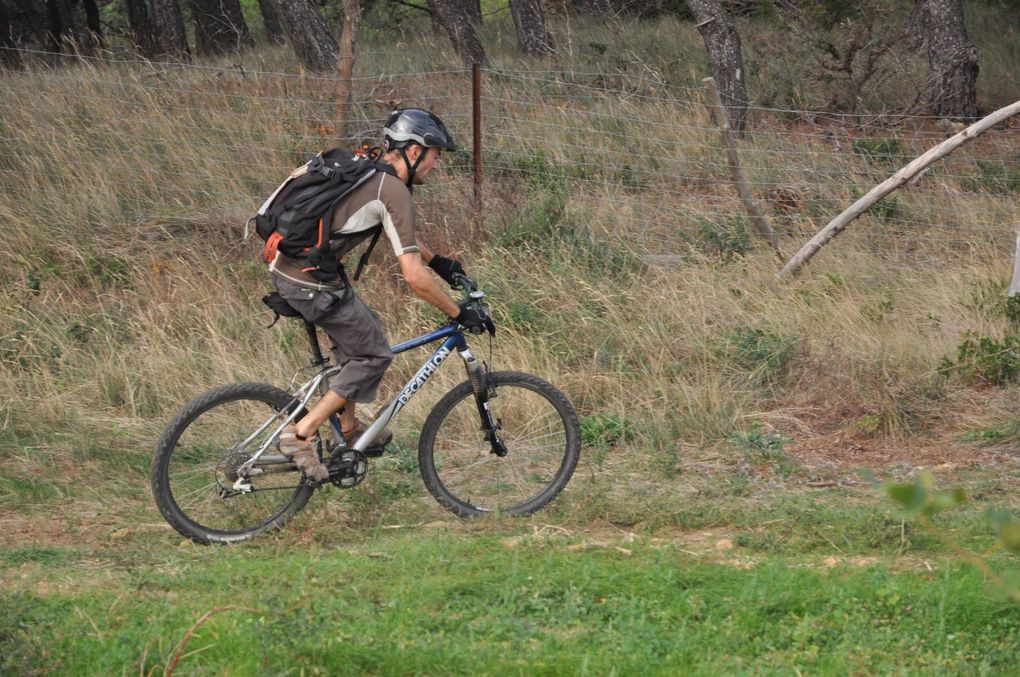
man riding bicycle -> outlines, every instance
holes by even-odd
[[[414,294],[468,328],[481,327],[483,320],[473,308],[461,309],[425,268],[429,267],[452,287],[464,269],[458,260],[434,254],[416,235],[412,186],[424,183],[438,164],[443,150],[456,150],[452,137],[439,117],[423,109],[409,108],[394,111],[384,126],[385,137],[377,172],[340,201],[334,208],[329,246],[339,259],[381,225],[397,258],[403,278]],[[324,481],[330,474],[317,455],[319,426],[331,415],[338,412],[345,443],[350,447],[366,428],[355,416],[355,404],[374,401],[378,385],[393,356],[377,315],[350,289],[345,276],[334,282],[322,282],[309,275],[302,260],[278,252],[269,265],[271,279],[282,297],[307,320],[323,330],[332,341],[331,350],[340,371],[331,381],[328,391],[300,421],[285,428],[280,435],[280,449],[313,481]],[[385,429],[376,437],[380,447],[392,440],[392,433]]]

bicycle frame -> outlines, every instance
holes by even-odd
[[[370,447],[378,434],[425,384],[455,349],[463,358],[470,377],[473,369],[481,369],[476,359],[470,351],[462,331],[457,325],[449,324],[434,331],[391,347],[392,353],[397,354],[446,338],[445,340],[405,386],[377,415],[375,420],[355,443],[352,449],[361,452]],[[338,427],[339,423],[335,415],[330,418],[332,423]]]
[[[449,356],[456,350],[463,358],[468,375],[479,397],[479,410],[488,429],[494,449],[506,454],[495,432],[498,425],[488,405],[487,397],[480,391],[484,389],[481,365],[469,349],[461,327],[455,324],[447,324],[431,332],[392,346],[391,351],[396,355],[443,339],[443,342],[396,396],[380,410],[373,422],[351,448],[361,453],[370,447],[380,432],[427,382]],[[299,412],[305,409],[316,392],[329,377],[339,372],[340,366],[331,366],[322,369],[295,392],[293,400],[297,403],[268,439],[238,470],[240,475],[234,486],[235,490],[246,491],[245,477],[278,437],[284,428],[294,420]],[[273,424],[279,418],[274,416],[265,422],[238,446],[243,449]],[[338,414],[331,414],[329,421],[339,440],[343,440]],[[289,458],[272,456],[263,460],[267,463],[289,463]],[[319,347],[312,333],[313,347]]]

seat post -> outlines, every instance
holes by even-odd
[[[313,357],[312,366],[317,366],[322,364],[326,361],[323,356],[321,350],[315,325],[307,320],[304,320],[305,328],[308,336]]]

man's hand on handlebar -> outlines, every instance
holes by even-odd
[[[456,322],[462,325],[474,334],[480,334],[486,331],[491,335],[495,334],[495,325],[488,311],[488,307],[483,304],[479,303],[477,299],[468,298],[459,302],[458,305],[461,309],[457,317],[453,318]]]

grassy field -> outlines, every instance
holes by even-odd
[[[159,674],[175,660],[178,674],[486,673],[1011,674],[1020,641],[1020,608],[1004,596],[1018,568],[985,515],[989,505],[1016,510],[1020,324],[1006,296],[1018,217],[1020,127],[1015,122],[970,145],[858,221],[790,285],[776,281],[777,260],[754,239],[727,177],[720,142],[701,102],[702,46],[693,26],[675,20],[594,22],[560,16],[553,25],[562,54],[546,62],[523,62],[513,54],[510,19],[487,20],[485,214],[475,222],[467,159],[450,156],[438,182],[417,192],[423,236],[440,250],[457,254],[490,295],[500,329],[491,358],[494,367],[540,373],[567,392],[580,413],[585,443],[577,473],[563,496],[533,519],[463,523],[439,509],[417,478],[417,432],[430,407],[463,374],[445,368],[401,417],[394,447],[357,489],[323,491],[283,532],[239,548],[201,548],[185,542],[162,521],[149,496],[147,470],[156,439],[177,408],[206,387],[246,379],[286,385],[305,359],[300,328],[283,322],[271,329],[258,301],[267,284],[254,243],[240,243],[241,224],[290,169],[319,147],[371,139],[392,102],[436,107],[464,140],[469,135],[467,77],[427,23],[405,25],[399,39],[430,47],[421,59],[389,44],[395,34],[365,31],[350,135],[338,140],[329,84],[299,74],[287,49],[269,49],[194,68],[101,62],[0,73],[0,222],[6,224],[0,262],[0,674]],[[947,135],[937,121],[875,113],[909,103],[924,66],[908,53],[846,118],[791,110],[828,102],[828,86],[797,71],[811,57],[756,17],[743,20],[755,103],[740,154],[788,255],[824,222],[905,161]],[[1014,21],[996,4],[968,3],[971,34],[983,54],[978,103],[987,110],[1020,97]],[[410,298],[381,246],[358,291],[379,311],[392,340],[412,336],[440,319]],[[923,528],[863,473],[908,483],[928,469],[940,488],[961,487],[969,499]],[[382,396],[393,393],[424,357],[398,357]]]
[[[563,526],[559,519],[466,524],[444,519],[413,525],[350,526],[320,502],[288,532],[244,548],[199,548],[180,543],[152,525],[133,524],[117,530],[93,529],[87,543],[24,545],[1,552],[3,584],[0,646],[5,674],[158,674],[176,659],[179,674],[619,673],[926,673],[1009,674],[1020,642],[1020,608],[989,593],[982,573],[947,556],[934,540],[915,533],[884,509],[817,494],[757,503],[763,514],[707,529],[659,529],[649,533],[603,524]],[[942,525],[973,547],[991,547],[989,538],[971,538],[975,527],[964,518]]]

